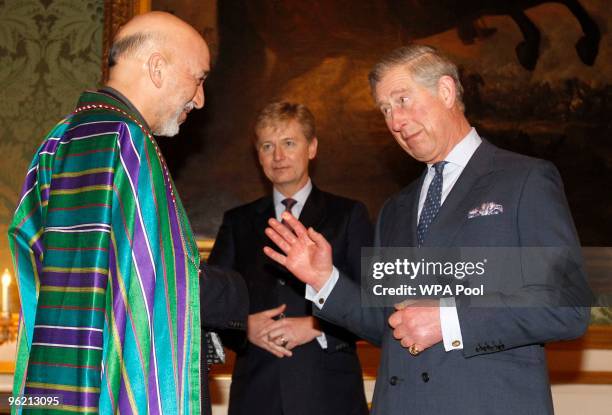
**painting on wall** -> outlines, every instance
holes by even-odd
[[[207,98],[205,110],[194,113],[177,139],[162,141],[195,228],[199,235],[214,238],[223,210],[254,199],[266,191],[251,144],[253,118],[258,110],[269,101],[282,98],[305,103],[315,112],[320,149],[312,177],[320,187],[365,201],[373,218],[385,199],[418,176],[424,167],[398,151],[370,97],[366,73],[383,54],[409,41],[437,46],[459,63],[465,88],[466,113],[482,136],[502,147],[553,161],[561,172],[578,229],[584,246],[611,246],[612,222],[602,220],[612,214],[609,192],[597,192],[612,180],[612,153],[610,113],[612,72],[610,54],[612,14],[605,0],[585,0],[565,2],[519,1],[509,7],[505,1],[435,2],[401,0],[282,2],[267,0],[221,2],[155,1],[152,8],[170,11],[192,22],[209,39],[216,59],[206,88]]]
[[[500,147],[552,161],[560,170],[583,247],[612,247],[612,221],[604,219],[612,215],[612,194],[606,190],[612,180],[612,126],[610,118],[612,99],[611,40],[612,14],[605,0],[570,0],[562,2],[481,0],[459,2],[452,0],[433,2],[413,0],[279,2],[271,0],[201,2],[154,0],[151,8],[171,12],[191,22],[209,41],[214,56],[213,69],[206,87],[206,108],[191,115],[178,138],[161,141],[196,232],[204,239],[215,237],[224,210],[255,199],[269,190],[257,164],[252,144],[252,125],[257,111],[271,100],[284,99],[305,103],[316,115],[319,151],[312,176],[318,187],[364,201],[374,219],[385,200],[420,174],[424,168],[397,148],[370,96],[367,75],[374,63],[387,52],[409,42],[429,44],[442,50],[459,64],[465,91],[466,114],[481,135]],[[610,249],[587,250],[588,262],[612,265]],[[612,321],[604,308],[594,321]]]

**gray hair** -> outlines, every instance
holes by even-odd
[[[369,81],[372,94],[374,95],[376,87],[382,78],[389,70],[398,66],[405,66],[408,71],[415,81],[435,93],[437,90],[437,84],[439,79],[444,76],[449,76],[454,80],[456,93],[456,100],[461,111],[464,111],[463,94],[463,87],[461,83],[457,66],[447,57],[434,47],[424,45],[412,44],[394,50],[386,56],[374,66],[368,76]]]
[[[159,37],[159,35],[155,35],[150,32],[138,32],[115,40],[111,46],[108,59],[108,67],[111,68],[116,65],[119,59],[123,57],[132,57],[143,51],[145,47],[149,46],[154,39]]]

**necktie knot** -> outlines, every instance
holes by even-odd
[[[295,205],[298,202],[294,199],[290,198],[287,198],[281,201],[281,202],[285,207],[285,211],[292,213],[292,209]]]
[[[446,161],[441,161],[436,163],[432,166],[434,169],[436,174],[442,174],[445,166],[448,162]]]

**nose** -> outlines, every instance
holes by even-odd
[[[200,84],[197,89],[196,93],[193,99],[195,109],[201,109],[204,105],[205,101],[205,97],[204,93],[203,84]]]
[[[280,145],[276,145],[278,146],[275,146],[273,155],[274,161],[279,161],[283,159],[284,157],[284,153],[281,146]]]
[[[391,111],[390,117],[388,121],[389,128],[394,132],[400,132],[402,128],[407,122],[407,118],[404,112],[399,108],[392,108]]]

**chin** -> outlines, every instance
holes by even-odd
[[[291,182],[292,180],[282,176],[283,175],[277,175],[273,177],[272,183],[276,185],[284,185]]]
[[[154,132],[154,135],[158,136],[172,138],[170,137],[174,137],[179,134],[179,130],[178,128],[175,130],[169,131],[165,131],[163,130],[158,132]]]
[[[295,179],[291,177],[287,177],[283,175],[276,175],[274,178],[274,180],[271,180],[273,184],[278,185],[286,185],[294,182],[296,180]]]
[[[167,121],[165,122],[153,132],[155,135],[159,136],[172,137],[176,136],[179,132],[180,125],[182,122],[178,118],[171,121]]]

